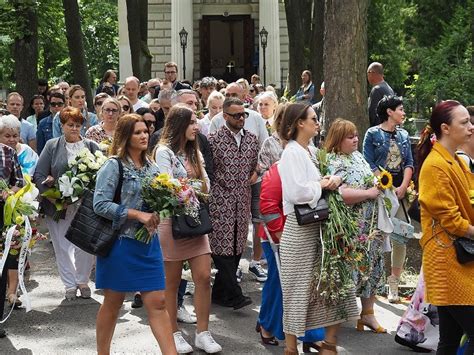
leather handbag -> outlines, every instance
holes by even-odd
[[[294,205],[295,214],[297,221],[298,225],[304,225],[317,222],[321,222],[327,220],[329,216],[329,209],[328,204],[325,198],[320,198],[316,207],[312,209],[308,204]]]
[[[197,219],[191,216],[183,214],[179,215],[172,216],[172,234],[174,239],[178,239],[191,238],[201,236],[212,232],[213,228],[208,211],[202,204],[199,210],[199,218]]]
[[[112,248],[120,231],[112,228],[112,221],[96,214],[93,209],[93,205],[94,191],[89,190],[85,190],[82,199],[81,203],[71,224],[65,236],[69,241],[81,249],[91,254],[103,257],[107,256]],[[121,199],[121,192],[123,180],[123,166],[119,158],[112,158],[116,159],[119,165],[119,180],[114,197],[113,202],[120,203]]]
[[[463,237],[457,237],[453,242],[454,247],[456,252],[456,256],[459,263],[461,264],[465,264],[474,261],[474,240],[472,239],[467,238]]]

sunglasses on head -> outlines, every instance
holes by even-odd
[[[94,104],[97,106],[101,106],[102,105],[104,101],[98,101]]]
[[[123,105],[122,108],[124,111],[128,111],[130,108],[131,107],[127,105]]]

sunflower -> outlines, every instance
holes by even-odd
[[[386,190],[386,189],[390,189],[393,185],[393,178],[391,174],[387,171],[384,169],[382,169],[380,174],[378,177],[378,181],[381,189]]]

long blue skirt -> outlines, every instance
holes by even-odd
[[[261,244],[267,261],[268,271],[268,276],[263,288],[261,306],[258,321],[264,329],[273,334],[277,339],[284,340],[283,323],[283,310],[282,293],[279,275],[273,251],[268,241],[262,241]],[[306,342],[314,342],[324,340],[324,328],[318,328],[316,329],[306,330],[304,337],[300,337],[299,340]]]
[[[117,239],[110,253],[107,257],[97,257],[96,270],[96,289],[110,289],[117,292],[152,291],[165,290],[165,277],[163,259],[160,245],[158,237],[154,236],[148,244],[129,238],[123,237]]]

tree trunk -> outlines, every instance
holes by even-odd
[[[325,98],[325,126],[326,132],[332,121],[340,117],[354,122],[358,128],[359,136],[363,137],[369,125],[367,109],[367,84],[366,79],[367,57],[367,22],[368,0],[326,0],[325,13],[324,58],[324,73],[326,93]]]
[[[38,92],[38,88],[37,84],[38,78],[38,74],[37,70],[38,64],[38,21],[36,5],[21,5],[15,2],[15,18],[24,24],[24,32],[22,37],[15,38],[13,51],[15,64],[15,71],[16,91],[20,93],[24,99],[24,111],[32,96]]]
[[[141,81],[149,80],[151,76],[151,66],[152,56],[147,45],[148,25],[148,6],[147,1],[137,0],[126,0],[127,10],[127,19],[132,66],[133,75],[137,77]]]
[[[323,62],[324,44],[324,18],[325,0],[314,0],[313,10],[312,25],[311,50],[310,49],[311,57],[311,65],[313,81],[315,88],[315,96],[319,101],[322,98],[318,89],[324,80]]]
[[[285,0],[285,10],[287,22],[289,41],[289,80],[288,85],[291,95],[293,95],[301,84],[301,72],[306,69],[305,57],[304,52],[306,42],[305,41],[306,34],[310,33],[311,29],[310,28],[311,23],[310,16],[308,20],[308,14],[311,14],[311,6],[308,5],[309,1],[293,0]]]
[[[474,5],[472,5],[471,14],[471,38],[472,52],[472,56],[471,65],[474,71]]]
[[[83,43],[83,36],[81,28],[81,19],[77,0],[62,0],[63,4],[66,30],[66,34],[74,81],[74,83],[81,85],[85,89],[86,93],[87,103],[90,110],[93,109],[93,100],[91,88],[91,84],[86,61]]]

